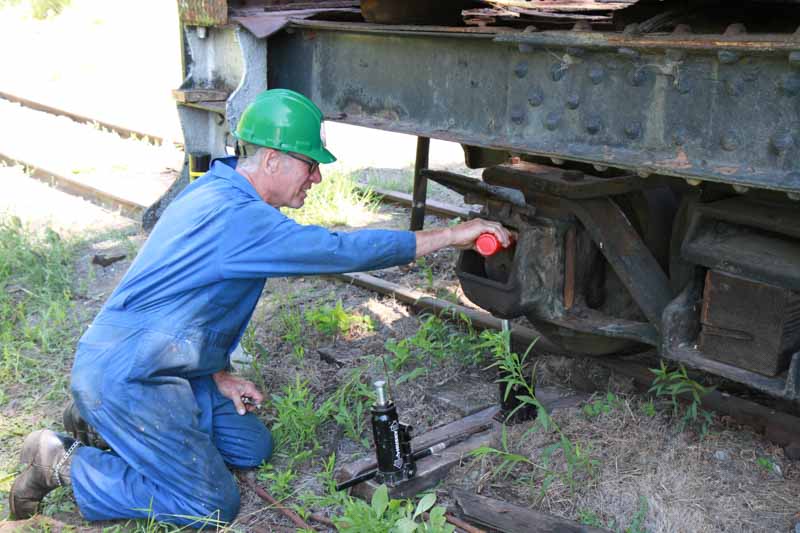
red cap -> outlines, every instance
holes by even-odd
[[[482,233],[475,242],[475,246],[478,252],[479,253],[484,256],[489,256],[493,255],[503,248],[496,236],[491,233]]]

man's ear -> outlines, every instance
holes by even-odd
[[[264,150],[264,154],[261,163],[263,170],[268,173],[275,173],[279,169],[280,163],[280,154],[276,151],[268,148]]]

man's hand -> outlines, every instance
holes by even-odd
[[[480,235],[484,233],[491,233],[498,239],[504,248],[509,246],[514,237],[510,231],[497,222],[480,219],[475,219],[458,224],[450,228],[451,234],[451,245],[460,249],[474,249],[475,242]]]
[[[254,410],[259,407],[264,398],[253,383],[245,379],[233,375],[225,371],[221,371],[212,375],[219,391],[222,395],[232,400],[239,415],[243,415]],[[243,396],[251,399],[252,403],[245,404],[242,399]]]
[[[504,247],[508,247],[515,236],[499,223],[482,219],[474,219],[456,225],[450,228],[436,229],[416,232],[416,257],[420,257],[445,247],[452,246],[462,249],[474,248],[476,239],[483,233],[490,233],[496,236]]]

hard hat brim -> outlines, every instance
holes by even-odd
[[[334,163],[337,159],[328,149],[322,146],[319,150],[311,151],[304,151],[303,153],[309,157],[322,164]]]

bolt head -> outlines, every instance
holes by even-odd
[[[573,110],[578,108],[580,104],[580,95],[576,93],[572,93],[567,96],[566,101],[566,107]]]
[[[607,165],[597,164],[593,164],[593,168],[598,172],[605,172],[609,168]]]
[[[605,69],[601,65],[595,64],[590,67],[589,72],[589,77],[591,81],[594,85],[598,85],[605,79],[606,73]]]
[[[544,95],[542,91],[539,87],[534,87],[529,90],[528,95],[528,102],[530,106],[536,107],[540,106],[543,102],[544,98]]]
[[[544,126],[547,130],[552,131],[556,130],[559,126],[561,121],[561,114],[556,111],[551,111],[545,116],[544,121]]]
[[[527,61],[520,61],[515,65],[514,69],[514,73],[518,78],[522,79],[527,75],[528,71],[528,66]]]
[[[627,138],[634,140],[640,137],[642,128],[641,123],[637,122],[631,122],[625,126],[625,130],[624,131]]]
[[[794,139],[793,135],[789,132],[781,132],[777,133],[771,137],[770,142],[772,149],[777,153],[781,153],[786,151],[790,149],[794,144]]]
[[[738,143],[736,135],[733,131],[729,131],[722,136],[720,143],[722,148],[727,151],[732,151],[736,149],[738,145]]]
[[[598,133],[602,130],[603,126],[602,120],[597,115],[593,115],[587,118],[586,126],[586,130],[589,134],[594,135]]]
[[[643,85],[647,79],[647,74],[644,68],[638,67],[634,67],[629,73],[628,77],[629,81],[632,85],[637,87]]]

